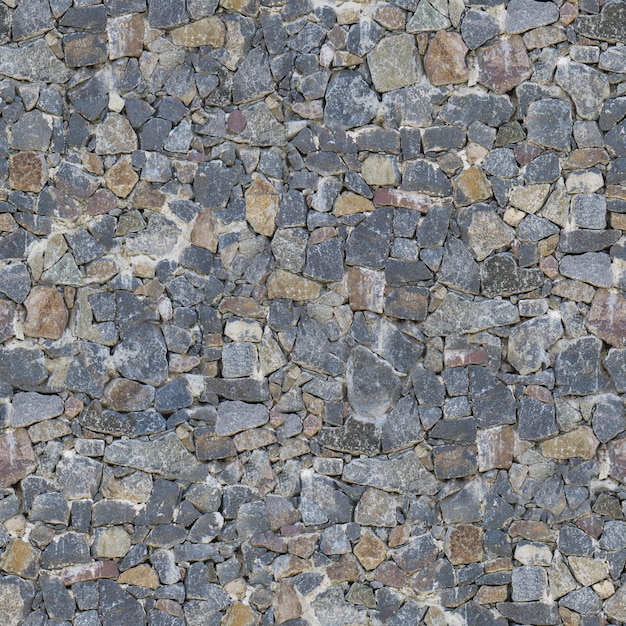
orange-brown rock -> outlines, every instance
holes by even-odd
[[[359,213],[374,211],[374,205],[370,200],[352,192],[345,192],[338,197],[334,204],[333,210],[333,214],[338,217]]]
[[[424,61],[425,71],[431,83],[436,86],[452,84],[458,84],[467,82],[469,74],[465,61],[468,49],[460,35],[450,31],[440,30],[430,42]]]
[[[302,613],[302,607],[294,587],[292,583],[288,581],[282,581],[279,585],[274,604],[274,618],[276,624],[281,624],[285,622],[299,618]]]
[[[367,570],[374,570],[385,560],[387,552],[385,545],[380,539],[370,532],[365,531],[361,539],[356,545],[354,549],[354,553],[363,567]]]
[[[278,212],[279,200],[279,195],[274,186],[261,176],[255,175],[251,186],[245,191],[246,213],[246,219],[256,233],[270,237],[272,236],[276,227],[275,221]]]
[[[24,326],[24,334],[33,337],[53,339],[58,339],[62,336],[68,321],[68,313],[62,295],[53,287],[36,286],[30,292],[24,303],[27,310],[26,320]]]
[[[218,242],[217,221],[214,212],[210,209],[204,209],[198,215],[195,222],[190,236],[190,240],[193,245],[209,250],[214,253],[217,251]]]
[[[115,195],[121,198],[125,198],[131,193],[140,178],[133,169],[130,162],[127,158],[121,159],[106,172],[105,179],[106,185]]]
[[[473,166],[461,172],[452,182],[454,202],[456,206],[462,207],[466,206],[489,199],[492,194],[491,185],[481,168],[477,166]]]
[[[142,587],[150,589],[155,589],[159,587],[160,583],[156,573],[148,564],[142,564],[124,571],[118,578],[118,583]]]
[[[0,558],[0,569],[8,574],[12,574],[29,579],[34,580],[38,577],[39,571],[40,552],[29,544],[28,542],[21,539],[13,539]]]
[[[483,554],[483,532],[481,528],[470,524],[459,524],[449,529],[444,542],[444,550],[448,558],[453,565],[467,564],[481,561]]]
[[[593,459],[600,442],[595,436],[592,429],[587,426],[582,426],[566,433],[543,442],[541,446],[542,454],[547,457],[562,460],[578,457],[584,460],[589,460]]]
[[[215,16],[200,19],[184,26],[179,27],[172,31],[172,40],[174,44],[189,47],[211,46],[218,49],[224,45],[226,29],[220,19]]]
[[[47,164],[44,156],[31,152],[21,152],[11,156],[9,164],[9,184],[11,188],[27,192],[40,192],[48,179],[49,173]]]

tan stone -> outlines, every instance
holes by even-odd
[[[610,223],[612,228],[622,230],[626,230],[626,214],[618,213],[610,213]]]
[[[254,16],[258,15],[260,4],[259,0],[221,0],[220,5],[228,11],[233,11],[241,13],[241,14],[254,17]]]
[[[11,188],[27,192],[40,192],[48,179],[49,172],[45,156],[31,152],[20,152],[11,156],[9,163],[9,184]]]
[[[225,37],[225,27],[219,18],[215,16],[200,19],[197,21],[173,30],[171,34],[173,43],[177,45],[188,47],[211,46],[218,49],[224,45]]]
[[[273,235],[276,227],[275,222],[279,204],[279,195],[274,186],[261,176],[255,175],[251,186],[245,191],[246,213],[246,219],[256,233],[270,237]]]
[[[509,201],[514,207],[527,213],[534,214],[542,207],[550,191],[550,184],[538,184],[534,185],[513,187],[509,195]]]
[[[13,539],[0,558],[0,569],[8,574],[13,574],[28,579],[35,580],[38,576],[39,570],[40,552],[31,546],[28,542],[21,539]]]
[[[283,298],[299,301],[313,300],[319,297],[321,290],[321,286],[313,281],[283,270],[277,269],[269,277],[267,283],[268,299]]]
[[[368,310],[377,313],[382,313],[384,309],[384,300],[385,278],[383,272],[357,267],[352,267],[348,273],[347,286],[349,297],[349,303],[352,310]]]
[[[117,378],[108,383],[105,389],[104,397],[110,408],[114,410],[124,412],[145,410],[150,406],[154,398],[154,388],[148,385],[144,385],[136,381],[122,378]]]
[[[388,543],[391,548],[400,546],[406,543],[409,539],[411,530],[409,525],[401,525],[394,528],[390,531],[389,536]]]
[[[482,47],[477,50],[477,58],[479,71],[478,82],[484,85],[499,95],[509,91],[530,77],[533,69],[522,38],[518,35],[502,36],[493,45]]]
[[[423,321],[426,317],[428,306],[428,292],[425,288],[412,286],[403,287],[387,288],[384,309],[385,313],[389,316],[401,319],[406,319],[416,321]]]
[[[47,419],[47,420],[37,423],[28,428],[28,434],[33,444],[43,441],[48,441],[70,435],[72,432],[68,422],[61,419]]]
[[[387,185],[397,185],[400,181],[400,175],[395,158],[390,155],[373,154],[367,157],[361,164],[361,173],[365,181],[370,185],[382,186]]]
[[[375,7],[374,19],[385,28],[391,31],[404,29],[405,23],[405,12],[398,7],[388,4],[382,5],[382,4]]]
[[[184,611],[181,605],[177,601],[166,598],[161,598],[155,602],[155,607],[156,609],[164,612],[175,617],[184,618]]]
[[[374,204],[369,200],[352,192],[343,192],[337,199],[334,204],[333,213],[335,216],[340,217],[346,215],[374,211]]]
[[[233,314],[241,317],[264,318],[265,314],[263,310],[259,305],[257,301],[250,297],[225,296],[219,304],[218,310],[222,313],[233,313]]]
[[[115,17],[110,17],[107,22],[109,59],[113,60],[125,57],[140,57],[143,50],[144,36],[145,26],[143,16],[137,13]]]
[[[489,199],[492,194],[491,184],[490,184],[481,168],[477,166],[473,166],[461,172],[452,182],[454,202],[456,206],[466,206]]]
[[[157,574],[153,568],[146,564],[142,564],[125,571],[120,575],[117,582],[121,584],[127,584],[152,589],[158,588],[160,584]]]
[[[367,570],[374,570],[386,559],[387,551],[384,543],[380,539],[370,532],[364,531],[360,540],[356,545],[354,549],[354,553],[363,567]]]
[[[425,71],[431,83],[436,86],[452,84],[458,84],[467,82],[469,74],[465,61],[468,49],[460,35],[457,33],[441,30],[434,37],[430,43],[424,61]]]
[[[541,446],[543,455],[547,457],[562,460],[566,460],[573,457],[581,458],[584,460],[590,460],[594,458],[596,450],[599,446],[599,442],[590,427],[582,426],[564,434],[543,442]]]
[[[421,73],[415,38],[412,34],[403,33],[396,35],[385,37],[378,42],[368,55],[368,64],[374,87],[378,92],[383,93],[406,87],[417,82]]]
[[[130,548],[131,544],[131,540],[129,535],[122,527],[111,527],[107,528],[99,529],[94,540],[93,551],[94,556],[100,558],[121,558],[125,556]]]
[[[160,209],[164,206],[166,198],[165,194],[152,186],[149,182],[141,181],[136,187],[132,199],[132,207],[138,209]]]
[[[479,472],[484,472],[493,469],[509,469],[512,464],[514,441],[514,432],[512,426],[501,426],[493,428],[478,431],[477,439]]]
[[[68,313],[62,295],[53,287],[36,286],[30,292],[24,303],[27,310],[26,320],[24,326],[24,334],[28,336],[54,339],[58,339],[62,336],[68,321]]]
[[[211,209],[204,209],[198,215],[195,222],[190,236],[190,240],[193,245],[209,250],[214,253],[217,252],[218,243],[217,220],[214,213]]]
[[[608,577],[609,571],[606,561],[595,558],[569,556],[568,559],[571,570],[578,582],[584,586],[590,586],[603,580]]]
[[[149,500],[153,485],[152,477],[149,474],[141,472],[136,472],[122,477],[116,478],[111,471],[105,468],[103,474],[101,488],[102,495],[106,498],[125,500],[138,503],[143,503]]]
[[[0,436],[0,488],[6,488],[13,485],[33,472],[38,466],[38,462],[26,430],[20,428],[15,430],[6,432]]]
[[[444,542],[444,550],[448,558],[453,565],[467,564],[481,561],[483,554],[483,532],[479,527],[468,524],[459,524],[449,529]]]
[[[512,537],[521,537],[530,541],[549,542],[555,540],[547,525],[542,522],[530,520],[516,520],[509,526],[509,535]]]
[[[478,604],[486,605],[487,604],[493,604],[506,601],[508,596],[508,589],[507,585],[490,586],[484,585],[479,588],[474,599]]]
[[[276,624],[281,624],[285,622],[299,618],[302,613],[302,607],[294,587],[292,583],[287,581],[282,581],[279,585],[274,604],[274,618]]]
[[[624,347],[626,342],[626,299],[619,293],[609,291],[605,289],[597,289],[591,307],[587,315],[586,322],[587,329],[592,333],[610,345],[619,348]]]
[[[132,167],[129,159],[123,158],[110,168],[105,175],[105,182],[108,188],[117,196],[121,198],[125,198],[131,193],[138,181],[139,177]]]
[[[591,303],[596,291],[591,285],[575,280],[563,279],[554,282],[551,291],[552,295],[580,302]]]

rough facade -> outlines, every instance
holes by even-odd
[[[626,623],[626,411],[626,238],[626,1],[400,0],[362,2],[274,0],[2,0],[0,11],[0,620],[1,626],[352,626],[505,626],[509,624],[592,626]]]

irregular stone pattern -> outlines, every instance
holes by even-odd
[[[481,626],[534,625],[603,626],[626,623],[626,237],[626,1],[605,0],[6,0],[0,3],[0,626]]]

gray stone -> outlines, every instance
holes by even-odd
[[[196,202],[204,208],[216,209],[225,207],[228,202],[230,195],[232,189],[240,179],[242,172],[240,166],[228,167],[220,160],[215,160],[207,163],[203,163],[199,166],[194,179],[194,190]]]
[[[38,348],[29,349],[20,347],[4,347],[0,349],[0,381],[22,390],[29,391],[34,391],[48,379],[48,372],[45,366],[45,361],[43,352]]]
[[[559,267],[561,274],[569,278],[592,284],[597,287],[610,287],[613,283],[612,263],[609,255],[602,252],[589,252],[579,255],[564,256],[560,263]]]
[[[13,12],[12,21],[12,40],[17,41],[27,39],[40,35],[52,28],[52,17],[49,4],[47,0],[32,0],[31,2],[21,3],[17,6]]]
[[[168,373],[168,366],[166,356],[166,345],[160,330],[153,325],[144,323],[136,325],[122,330],[122,341],[117,346],[113,354],[114,361],[119,372],[125,377],[145,383],[157,386],[164,382]]]
[[[522,33],[531,29],[550,24],[557,21],[559,17],[559,13],[557,7],[550,3],[538,2],[535,0],[511,0],[507,6],[505,26],[506,32],[512,34]]]
[[[43,552],[41,558],[41,564],[44,569],[57,569],[73,565],[85,564],[90,562],[90,553],[86,535],[80,533],[68,532],[67,533],[54,537]]]
[[[514,622],[532,625],[548,626],[552,626],[560,623],[561,621],[556,604],[549,604],[541,602],[501,602],[496,605],[501,614]]]
[[[264,406],[251,404],[239,401],[224,401],[219,404],[215,429],[216,434],[224,436],[236,434],[235,433],[260,426],[268,422],[269,418],[268,411]]]
[[[269,62],[267,53],[260,46],[251,51],[245,58],[237,70],[233,77],[233,100],[236,104],[240,104],[258,99],[266,95],[272,91],[272,76],[270,72]]]
[[[414,399],[409,395],[399,399],[395,407],[390,413],[381,430],[381,445],[383,453],[391,452],[401,450],[405,448],[410,447],[423,440],[424,435],[419,416],[419,411],[418,406]]]
[[[6,626],[22,626],[27,618],[30,612],[35,593],[33,584],[16,576],[2,576],[0,579],[0,610],[3,616]]]
[[[107,446],[104,457],[104,461],[116,465],[126,465],[142,471],[158,474],[169,480],[187,480],[191,482],[201,482],[205,480],[208,473],[208,468],[197,460],[183,445],[175,433],[169,433],[149,442],[137,440],[127,440],[117,441]]]
[[[58,396],[44,395],[32,392],[15,394],[12,402],[11,419],[11,424],[15,427],[21,427],[28,426],[34,423],[52,418],[62,414],[64,411],[64,405],[62,401]]]
[[[326,124],[332,128],[347,129],[367,124],[372,120],[376,113],[379,103],[375,93],[371,90],[361,76],[356,72],[344,70],[335,75],[329,83],[326,93],[326,105],[324,109],[324,119]]]
[[[550,313],[550,314],[534,318],[523,323],[516,327],[509,337],[507,359],[520,374],[525,376],[537,371],[543,366],[549,366],[551,362],[550,357],[547,351],[563,334],[563,329],[558,314]]]
[[[605,142],[610,151],[618,157],[626,157],[626,139],[625,137],[626,121],[622,121],[622,122],[610,130],[605,137]]]
[[[600,357],[602,346],[602,341],[594,337],[584,336],[579,338],[561,342],[554,366],[557,385],[561,387],[561,392],[566,395],[586,395],[601,392],[606,387],[607,381],[600,367]]]
[[[417,400],[421,406],[435,406],[439,407],[443,406],[445,394],[445,390],[443,384],[435,374],[434,372],[425,368],[421,365],[417,365],[411,372],[411,379]]]
[[[416,342],[403,333],[393,324],[385,320],[381,319],[376,328],[374,340],[372,344],[372,350],[392,365],[398,372],[407,372],[415,363],[423,351],[422,345]]]
[[[461,24],[461,34],[466,44],[470,50],[474,50],[486,42],[500,33],[500,27],[492,15],[484,11],[474,9],[470,9],[466,13]]]
[[[306,251],[306,262],[303,272],[304,275],[319,281],[329,282],[336,281],[340,281],[343,277],[344,272],[343,255],[343,246],[341,240],[336,236],[321,243],[307,246]]]
[[[491,256],[484,261],[481,272],[482,292],[486,297],[505,296],[527,292],[536,289],[542,285],[544,277],[539,269],[525,269],[519,268],[512,254],[505,253]]]
[[[603,103],[610,94],[609,80],[602,73],[586,65],[577,63],[573,61],[564,61],[558,64],[555,76],[555,80],[570,96],[575,104],[577,115],[584,119],[592,120],[598,118]]]
[[[408,21],[406,25],[407,32],[413,33],[444,30],[450,26],[450,22],[447,18],[434,8],[430,2],[426,0],[422,0],[417,6],[414,14]]]
[[[103,618],[102,626],[113,626],[124,621],[128,621],[134,624],[145,624],[146,616],[142,605],[119,585],[114,580],[98,580],[100,603],[100,611]]]
[[[4,47],[0,50],[0,73],[18,80],[37,81],[48,83],[63,83],[71,77],[71,70],[67,68],[65,64],[56,57],[43,39],[40,38],[16,48]]]
[[[450,180],[440,168],[435,164],[427,160],[422,159],[406,162],[402,180],[402,189],[409,191],[414,191],[438,197],[443,197],[451,195],[452,191]]]
[[[400,125],[424,127],[429,125],[432,121],[433,106],[443,98],[444,90],[440,88],[435,88],[429,85],[418,85],[388,92],[383,95],[383,103],[393,117]]]
[[[15,263],[10,265],[6,265],[0,269],[0,293],[4,294],[17,303],[23,303],[30,291],[31,283],[31,279],[30,274],[26,266],[20,263]]]
[[[410,451],[388,460],[369,458],[354,459],[344,466],[342,480],[352,483],[373,487],[394,493],[411,493],[419,495],[425,494],[431,495],[437,492],[439,488],[439,483],[432,474],[425,469],[414,452]]]
[[[76,604],[73,597],[59,578],[48,576],[41,576],[40,581],[46,611],[51,619],[66,620],[72,620],[76,609]]]
[[[348,360],[346,373],[348,390],[348,398],[355,411],[362,416],[377,417],[384,415],[399,395],[400,387],[400,382],[391,365],[378,357],[362,346],[357,346],[352,351]]]
[[[291,358],[294,362],[314,371],[333,376],[337,376],[345,371],[345,365],[339,357],[334,354],[331,349],[331,344],[322,327],[317,321],[310,319],[303,319],[299,324],[294,352]]]
[[[354,455],[363,454],[370,456],[376,455],[380,449],[381,431],[373,422],[364,420],[357,417],[349,417],[343,425],[335,428],[331,428],[323,427],[318,435],[318,440],[320,444],[333,450],[350,453]]]
[[[574,254],[578,254],[586,252],[596,252],[608,248],[617,242],[621,235],[621,231],[615,230],[599,230],[597,231],[578,229],[560,233],[558,250],[565,253]],[[580,196],[574,196],[575,199]]]
[[[520,438],[527,439],[535,441],[545,439],[557,433],[558,429],[556,422],[554,405],[545,403],[535,398],[527,396],[522,396],[519,406],[518,419],[519,424],[518,431]]]
[[[251,376],[258,369],[258,359],[257,350],[254,344],[246,342],[231,342],[225,344],[222,348],[222,375],[226,378],[239,378]]]
[[[443,120],[449,123],[466,127],[474,121],[479,121],[489,126],[498,127],[511,119],[514,109],[507,95],[498,96],[490,94],[466,92],[460,89],[460,92],[450,97],[441,111],[440,116]]]
[[[380,94],[409,86],[417,82],[421,73],[421,66],[418,59],[417,49],[414,38],[408,34],[401,34],[383,38],[368,54],[368,63],[374,87]]]
[[[516,402],[512,392],[486,368],[481,366],[471,365],[469,369],[469,391],[473,409],[473,413],[479,427],[484,428],[505,424],[516,423]]]
[[[150,9],[148,15],[148,22],[152,28],[170,28],[188,21],[189,19],[185,6],[173,0],[166,0],[163,2],[155,3],[154,5],[150,5]]]
[[[576,20],[575,26],[575,30],[584,36],[613,43],[618,42],[626,43],[626,8],[619,2],[613,2],[603,6],[602,12],[598,15],[585,15]]]
[[[545,568],[534,566],[513,567],[512,574],[512,600],[515,602],[523,602],[537,600],[541,600],[548,590],[548,579]]]
[[[626,391],[626,350],[611,348],[608,353],[603,362],[606,370],[608,372],[617,392],[622,392]]]
[[[503,247],[507,247],[514,238],[514,232],[497,214],[489,204],[478,203],[460,210],[458,214],[458,221],[464,241],[478,262],[482,261],[494,251]]]
[[[10,137],[9,144],[11,148],[18,150],[23,150],[46,151],[49,146],[52,133],[52,127],[49,121],[45,118],[41,112],[37,110],[26,112],[20,119],[9,127]]]
[[[574,590],[559,600],[559,604],[580,614],[585,615],[595,614],[599,612],[602,606],[602,602],[599,596],[589,587],[585,587],[581,589]]]
[[[528,132],[528,141],[547,147],[565,151],[570,149],[572,129],[572,122],[571,107],[564,101],[551,98],[539,100],[531,103],[528,108],[528,112],[525,119]]]
[[[439,280],[445,285],[459,291],[471,294],[478,294],[480,291],[480,270],[478,265],[464,243],[459,239],[453,238],[449,238],[446,242],[439,272]]]

